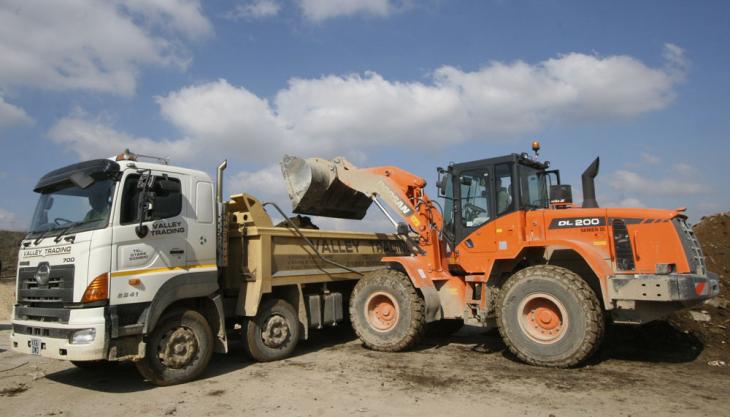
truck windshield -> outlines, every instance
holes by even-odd
[[[520,165],[520,185],[521,207],[529,209],[548,208],[549,202],[547,180],[544,171],[523,165]]]
[[[103,228],[108,225],[111,208],[111,201],[116,181],[109,179],[97,181],[85,189],[70,184],[66,187],[42,193],[37,204],[31,224],[29,236],[36,236],[46,233],[50,235],[57,231],[68,232],[77,232]]]

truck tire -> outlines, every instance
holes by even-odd
[[[442,319],[426,324],[426,336],[441,338],[448,337],[459,331],[464,325],[464,319]]]
[[[366,347],[374,350],[392,352],[405,350],[415,345],[422,336],[425,330],[425,308],[424,301],[413,286],[409,278],[403,273],[388,269],[373,272],[359,280],[354,289],[350,299],[350,316],[353,328]]]
[[[521,270],[509,278],[500,292],[497,303],[497,320],[500,333],[509,350],[521,360],[529,364],[548,367],[564,368],[579,365],[591,356],[599,346],[603,337],[605,323],[601,305],[595,293],[581,277],[569,270],[555,266],[539,265]]]
[[[155,328],[148,337],[145,358],[135,363],[139,373],[146,379],[157,386],[165,386],[178,384],[190,381],[197,378],[206,368],[210,361],[213,353],[213,333],[208,322],[199,312],[192,310],[184,310],[170,313],[162,317]]]
[[[271,299],[261,304],[256,316],[245,320],[242,327],[244,349],[247,355],[258,362],[268,362],[282,359],[289,356],[295,349],[299,339],[300,327],[297,313],[291,304],[281,299]]]

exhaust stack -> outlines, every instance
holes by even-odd
[[[600,159],[598,156],[582,175],[583,201],[582,208],[598,208],[599,206],[596,199],[595,186],[595,178],[599,172]]]

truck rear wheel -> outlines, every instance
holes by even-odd
[[[257,314],[254,318],[247,318],[242,327],[244,349],[249,357],[261,362],[267,362],[282,359],[289,356],[295,349],[299,339],[300,329],[297,313],[291,304],[281,299],[270,299],[261,305]]]
[[[350,315],[353,328],[366,347],[379,351],[399,351],[407,349],[416,344],[425,331],[425,309],[424,302],[406,275],[394,270],[382,270],[373,272],[359,280],[354,289],[350,301]]]
[[[569,270],[555,266],[541,265],[527,268],[518,272],[510,278],[500,292],[497,311],[497,319],[500,332],[505,343],[513,354],[528,364],[550,367],[569,367],[578,365],[590,357],[600,345],[604,332],[604,319],[602,309],[596,294],[581,277]]]
[[[172,385],[187,382],[196,378],[204,371],[210,361],[213,351],[213,333],[206,319],[199,312],[192,310],[173,312],[163,317],[148,338],[145,359],[134,363],[143,377],[156,385],[163,386]]]

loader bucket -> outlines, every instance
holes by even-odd
[[[280,163],[292,205],[294,213],[337,218],[361,220],[372,202],[368,196],[349,187],[338,179],[335,166],[329,161],[317,158],[304,159],[286,155]]]

